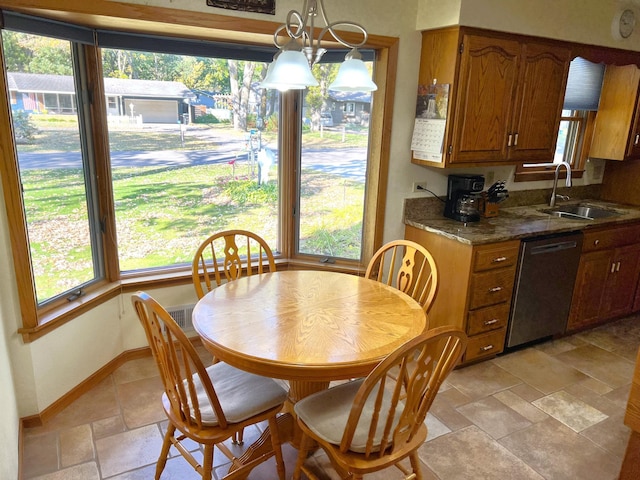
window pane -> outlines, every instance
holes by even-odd
[[[314,66],[314,75],[320,80],[321,86],[309,88],[305,94],[303,113],[302,146],[300,178],[300,210],[298,230],[298,249],[300,253],[359,260],[361,256],[362,232],[364,213],[364,198],[367,167],[371,94],[362,92],[333,92],[326,88],[335,77],[339,64],[321,64]]]
[[[247,229],[263,237],[275,252],[278,244],[278,201],[277,152],[278,138],[277,97],[265,97],[267,91],[256,88],[266,64],[126,50],[103,49],[104,92],[107,96],[109,135],[120,267],[122,272],[190,263],[199,244],[212,233],[229,229]]]
[[[39,304],[93,280],[100,275],[100,267],[94,265],[94,250],[91,239],[90,220],[78,116],[70,109],[62,114],[57,113],[58,106],[57,97],[66,98],[66,105],[75,104],[75,82],[70,42],[4,30],[2,34],[3,46],[7,61],[9,85],[17,101],[12,104],[12,119],[15,134],[29,240],[29,244],[37,298]]]

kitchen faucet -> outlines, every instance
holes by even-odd
[[[572,187],[571,172],[571,168],[568,162],[561,162],[557,164],[555,169],[554,182],[549,204],[550,207],[555,207],[556,196],[563,197],[562,195],[557,195],[556,192],[559,174],[560,167],[563,166],[565,167],[567,172],[566,179],[566,184],[565,182],[566,187]]]

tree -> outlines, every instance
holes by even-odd
[[[305,103],[308,109],[315,128],[319,128],[320,116],[321,112],[327,109],[328,87],[335,78],[339,68],[339,64],[328,63],[324,64],[316,64],[311,68],[315,78],[319,81],[319,86],[313,87],[309,87],[305,99]]]
[[[242,130],[247,130],[249,110],[249,103],[252,83],[257,64],[254,62],[248,62],[233,60],[229,59],[228,62],[229,77],[233,104],[232,105],[233,112],[234,128]],[[242,75],[239,74],[242,67]]]
[[[179,75],[176,80],[180,81],[191,89],[226,94],[230,94],[229,74],[226,60],[203,57],[188,57],[186,56],[181,58],[178,67]]]
[[[23,40],[24,34],[19,33],[8,30],[4,30],[2,33],[2,37],[4,53],[4,57],[7,71],[12,72],[28,72],[28,68],[32,53],[30,49],[25,46]]]

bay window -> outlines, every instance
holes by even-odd
[[[90,305],[120,293],[124,287],[139,288],[150,282],[169,286],[190,282],[190,263],[200,241],[216,231],[238,228],[254,231],[268,242],[283,268],[297,261],[309,268],[361,269],[380,240],[384,199],[378,195],[386,166],[381,161],[381,139],[370,145],[369,114],[375,111],[375,94],[343,99],[326,90],[327,82],[305,92],[264,90],[259,85],[273,56],[273,48],[252,44],[232,44],[102,30],[3,11],[3,84],[13,129],[0,133],[14,149],[3,149],[2,179],[9,218],[13,221],[12,244],[26,339],[33,339],[86,310]],[[316,68],[334,76],[343,52],[333,52]],[[332,115],[329,123],[319,121],[326,114]],[[346,110],[361,112],[360,116],[346,115]]]

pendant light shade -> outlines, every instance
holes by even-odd
[[[273,88],[283,91],[291,89],[303,89],[307,87],[320,85],[312,75],[311,66],[319,62],[326,50],[320,43],[327,33],[336,41],[344,46],[352,49],[341,66],[335,82],[328,89],[340,91],[372,91],[377,90],[356,48],[366,45],[368,35],[364,27],[359,24],[348,21],[329,22],[324,7],[324,0],[304,0],[303,11],[291,10],[287,15],[286,23],[280,26],[274,33],[274,44],[280,49],[260,86],[264,88]],[[360,33],[362,37],[361,42],[355,43],[342,37],[336,27],[347,27]],[[315,34],[315,18],[322,19],[325,25],[319,33]],[[287,42],[281,42],[282,38],[287,38]]]
[[[351,58],[347,58],[341,65],[335,80],[328,88],[328,90],[350,92],[359,91],[368,92],[377,90],[377,86],[372,80],[365,64],[361,59]]]
[[[306,56],[301,51],[289,50],[283,50],[277,56],[269,67],[267,75],[261,85],[264,88],[275,88],[282,91],[293,89],[303,89],[310,86],[315,86],[319,85],[317,81],[313,76]]]

